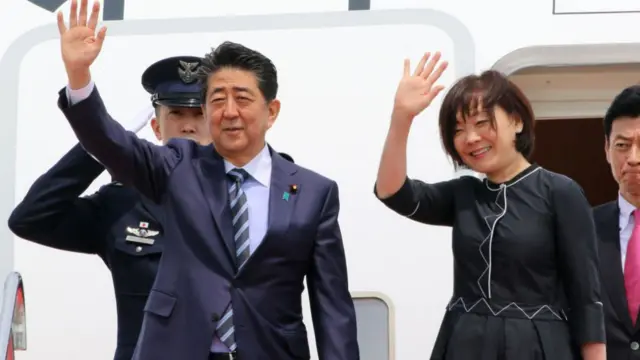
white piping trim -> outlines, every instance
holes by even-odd
[[[498,192],[495,203],[502,211],[500,214],[495,214],[484,217],[484,219],[490,231],[489,235],[483,240],[479,246],[479,251],[482,258],[486,265],[485,270],[480,275],[477,281],[477,283],[484,297],[491,299],[492,295],[491,289],[492,269],[492,245],[495,228],[499,220],[503,218],[507,210],[507,189],[528,177],[540,169],[542,167],[538,167],[509,185],[501,184],[498,189],[493,189],[489,187],[488,180],[483,182],[488,190]],[[489,259],[487,260],[482,251],[482,246],[488,241],[489,243],[489,249],[488,253]],[[482,277],[488,272],[487,281],[487,292],[486,294],[481,284]],[[499,204],[500,192],[502,192],[504,203],[504,208]],[[488,218],[492,216],[497,216],[493,223],[494,224],[489,224]]]
[[[448,305],[448,310],[451,311],[455,305],[459,303],[463,306],[464,310],[468,313],[480,303],[484,303],[489,310],[494,316],[498,316],[501,313],[508,308],[513,307],[519,310],[530,320],[536,317],[542,311],[546,309],[550,312],[557,318],[560,320],[568,320],[566,315],[562,309],[561,312],[562,316],[553,310],[551,308],[549,305],[543,305],[538,308],[531,316],[523,309],[514,302],[509,303],[509,304],[497,311],[494,311],[490,304],[489,304],[485,298],[481,298],[475,302],[468,308],[467,305],[462,297],[460,297],[453,302]]]
[[[419,208],[421,203],[420,204],[420,200],[417,205],[413,211],[413,212],[406,216],[408,217],[412,217],[417,212]]]

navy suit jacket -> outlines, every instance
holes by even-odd
[[[96,88],[88,98],[72,106],[68,104],[64,89],[60,92],[59,105],[83,147],[97,158],[119,181],[135,187],[144,195],[164,207],[166,245],[155,282],[146,305],[143,325],[133,360],[207,359],[216,326],[229,302],[233,304],[237,349],[239,359],[264,360],[310,359],[306,327],[302,320],[301,292],[306,275],[318,352],[321,360],[358,360],[359,354],[354,306],[348,288],[346,263],[338,220],[339,206],[338,186],[334,181],[287,161],[271,149],[272,167],[268,229],[265,238],[240,271],[236,271],[231,214],[228,204],[228,186],[223,159],[212,146],[202,146],[190,140],[176,139],[163,146],[154,145],[127,131],[109,116]],[[299,190],[286,201],[283,196],[294,184]]]
[[[628,360],[640,358],[640,351],[633,349],[633,343],[640,341],[640,321],[634,326],[628,309],[621,256],[619,219],[620,211],[617,200],[593,207],[593,214],[599,239],[600,272],[603,291],[603,302],[604,306],[607,353],[607,360]]]

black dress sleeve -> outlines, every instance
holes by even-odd
[[[461,188],[463,178],[459,178],[447,181],[431,184],[427,184],[419,180],[414,180],[407,177],[402,187],[394,194],[388,198],[382,199],[377,194],[375,184],[374,187],[374,193],[379,200],[389,208],[399,214],[415,221],[430,225],[445,226],[452,226],[455,219],[455,195],[457,190]]]
[[[601,300],[600,283],[598,270],[599,262],[597,250],[597,238],[595,226],[590,206],[580,186],[572,179],[561,177],[553,189],[553,203],[555,208],[558,260],[562,278],[570,308],[568,316],[571,327],[577,341],[581,346],[590,343],[605,343],[605,330],[603,306]]]

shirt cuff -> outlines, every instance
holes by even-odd
[[[70,106],[72,106],[88,98],[91,94],[94,89],[95,85],[92,79],[86,86],[80,89],[71,89],[69,85],[66,86],[66,93],[68,101]]]

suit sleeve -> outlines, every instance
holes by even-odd
[[[394,194],[387,198],[381,199],[377,194],[375,184],[374,187],[374,195],[386,206],[398,214],[418,222],[431,225],[444,226],[452,226],[455,220],[455,194],[464,180],[460,178],[432,184],[427,184],[419,180],[414,180],[407,177],[402,187]]]
[[[92,254],[102,253],[104,249],[104,232],[100,225],[101,198],[99,194],[84,198],[79,197],[104,170],[103,166],[88,155],[78,144],[49,170],[34,182],[24,198],[11,213],[8,221],[8,225],[12,232],[21,238],[47,246],[63,250]]]
[[[603,305],[601,300],[600,281],[598,270],[599,262],[597,248],[597,236],[591,208],[580,186],[572,180],[563,178],[562,183],[557,185],[554,189],[553,201],[555,208],[557,238],[558,260],[570,307],[568,318],[578,344],[583,345],[590,343],[605,343],[605,331]]]
[[[97,87],[94,87],[89,96],[81,101],[70,105],[66,89],[60,90],[58,105],[69,122],[82,147],[104,165],[114,178],[123,183],[134,187],[147,197],[157,202],[161,201],[170,174],[180,160],[182,153],[177,141],[170,142],[165,146],[158,146],[137,137],[133,132],[127,131],[116,121],[109,114],[99,94]]]
[[[318,354],[320,360],[359,360],[359,354],[355,308],[349,290],[346,260],[338,218],[339,212],[339,197],[337,184],[333,182],[325,200],[318,229],[311,269],[307,278],[313,322],[315,331]]]

